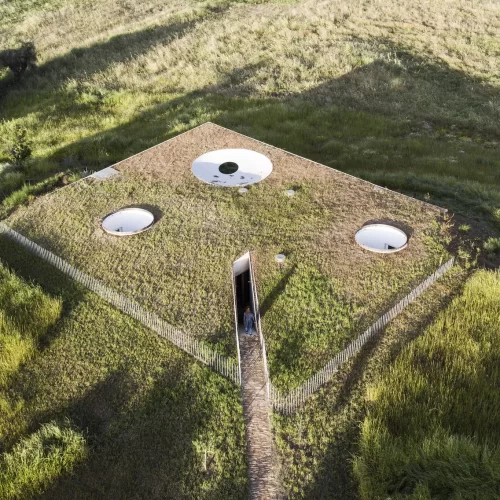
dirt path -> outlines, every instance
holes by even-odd
[[[239,331],[239,336],[241,356],[242,382],[242,391],[244,415],[246,426],[246,437],[250,494],[251,500],[262,499],[278,499],[274,469],[272,436],[270,420],[270,407],[266,389],[264,369],[259,340],[257,334],[251,336],[245,335],[242,326]]]

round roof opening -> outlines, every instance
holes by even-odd
[[[284,263],[286,259],[286,256],[283,254],[277,254],[275,257],[275,261],[280,264]]]
[[[363,248],[367,250],[379,253],[393,253],[402,250],[407,246],[408,236],[400,229],[390,225],[382,224],[371,224],[363,227],[356,233],[355,238],[357,243]]]
[[[222,149],[208,152],[199,157],[193,162],[192,167],[193,174],[202,181],[216,186],[229,187],[245,186],[259,182],[269,176],[273,167],[271,161],[264,155],[255,151],[244,149]]]
[[[219,171],[223,174],[228,175],[233,174],[237,172],[239,167],[236,163],[232,162],[223,162],[219,167]]]
[[[102,221],[102,228],[108,233],[119,236],[127,236],[139,233],[149,228],[154,223],[154,217],[152,213],[146,210],[139,208],[124,208],[105,217]]]

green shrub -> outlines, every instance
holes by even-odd
[[[0,460],[0,499],[24,499],[40,494],[61,475],[72,471],[76,465],[84,460],[88,453],[87,444],[82,434],[72,429],[69,425],[59,426],[54,422],[42,425],[40,430],[16,444],[10,453],[4,453]]]
[[[24,42],[19,48],[0,51],[0,68],[7,67],[12,71],[16,79],[20,78],[28,68],[32,67],[36,64],[37,58],[37,54],[35,46],[33,42]]]
[[[484,244],[484,248],[487,252],[492,253],[496,253],[500,252],[500,238],[498,238],[490,237]]]
[[[30,141],[27,136],[27,130],[17,123],[14,129],[14,135],[13,142],[9,150],[9,155],[10,159],[14,165],[21,167],[25,165],[26,160],[31,156],[32,152],[32,146]]]
[[[500,354],[500,272],[479,271],[467,283],[461,296],[455,299],[419,339],[403,352],[383,378],[367,392],[372,405],[362,427],[359,456],[355,460],[354,469],[359,481],[363,499],[394,498],[431,499],[459,499],[498,498],[500,490],[500,395],[498,391],[500,380],[500,367],[498,361]]]

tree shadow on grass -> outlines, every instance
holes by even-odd
[[[88,77],[103,71],[111,65],[125,61],[146,52],[155,45],[161,43],[168,43],[194,27],[196,20],[185,22],[177,22],[163,26],[158,26],[135,32],[116,35],[105,41],[96,43],[88,47],[76,48],[61,56],[55,58],[25,73],[21,80],[14,80],[8,76],[0,80],[0,100],[8,95],[8,91],[14,89],[18,92],[39,92],[43,90],[53,90],[58,88],[70,78],[77,79],[83,76]],[[13,113],[5,117],[11,119],[18,117],[13,109]],[[31,112],[38,108],[38,104],[34,102],[34,108],[26,111]]]
[[[86,431],[91,450],[89,460],[71,475],[64,477],[42,497],[49,499],[135,499],[246,498],[246,489],[238,474],[238,469],[221,471],[210,454],[210,443],[206,471],[204,465],[203,445],[198,450],[195,443],[202,442],[206,433],[206,424],[213,416],[215,401],[205,394],[200,396],[201,386],[185,373],[189,364],[180,356],[175,364],[164,365],[162,373],[155,381],[145,398],[136,398],[141,388],[125,370],[113,373],[71,406],[66,412],[78,426]],[[49,415],[39,416],[45,420]]]
[[[129,123],[84,139],[59,150],[49,159],[61,162],[68,157],[75,157],[81,164],[107,166],[177,134],[179,130],[206,121],[208,115],[215,122],[305,157],[328,164],[341,155],[342,163],[334,161],[333,166],[352,172],[380,170],[401,172],[401,163],[405,165],[405,173],[436,174],[436,163],[416,166],[413,160],[424,154],[431,155],[434,151],[425,151],[426,145],[418,143],[426,138],[442,139],[438,128],[457,126],[500,138],[495,107],[490,104],[500,98],[500,92],[477,79],[450,68],[443,63],[431,63],[381,39],[389,50],[398,53],[408,68],[378,60],[304,92],[278,95],[279,99],[252,97],[256,92],[251,79],[262,70],[262,64],[252,64],[235,69],[223,77],[219,83],[160,104],[138,115]],[[374,142],[381,137],[385,138],[384,153],[400,153],[368,158],[353,154],[352,145],[370,139]],[[496,161],[484,158],[479,169],[467,172],[472,180],[485,180],[498,173]],[[442,174],[461,178],[464,170],[445,159]],[[413,142],[398,147],[390,142],[413,137]],[[92,153],[101,150],[97,158]]]
[[[71,79],[77,80],[83,77],[88,78],[105,70],[114,64],[121,63],[139,56],[159,44],[166,45],[183,36],[194,28],[200,21],[208,16],[213,17],[222,15],[230,6],[230,2],[223,6],[209,8],[203,13],[194,19],[146,28],[142,30],[113,36],[106,41],[98,42],[88,47],[75,48],[70,51],[26,72],[21,79],[15,80],[8,75],[0,80],[0,105],[11,89],[21,93],[29,94],[29,102],[33,103],[31,107],[23,107],[23,113],[39,112],[46,113],[45,109],[49,107],[44,99],[39,101],[33,98],[33,94],[51,92],[58,89],[66,82]],[[9,112],[4,114],[4,119],[13,119],[21,117],[14,107]]]
[[[53,296],[62,298],[63,304],[62,313],[57,323],[52,327],[48,331],[44,338],[40,340],[40,347],[44,348],[48,346],[53,338],[57,336],[59,324],[63,318],[69,315],[74,307],[82,300],[85,293],[84,289],[53,266],[28,250],[5,235],[0,235],[0,259],[14,271],[19,276],[28,282],[33,282],[38,285],[47,293]]]
[[[358,452],[357,444],[360,436],[360,426],[366,414],[367,407],[366,396],[366,387],[389,366],[393,363],[405,347],[421,335],[434,320],[438,313],[446,308],[451,301],[461,292],[463,284],[452,277],[454,284],[446,293],[434,296],[423,313],[408,312],[408,317],[404,322],[410,326],[400,330],[392,328],[392,324],[367,343],[356,357],[338,372],[333,380],[316,395],[313,403],[306,404],[302,411],[310,416],[309,425],[314,427],[314,412],[318,412],[340,423],[323,458],[320,471],[306,489],[305,498],[354,499],[359,498],[357,484],[352,467],[352,459]]]

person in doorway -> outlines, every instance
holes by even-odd
[[[247,306],[244,313],[243,321],[244,325],[245,333],[249,335],[253,335],[253,332],[252,327],[255,320],[254,314],[252,312],[249,306]]]

